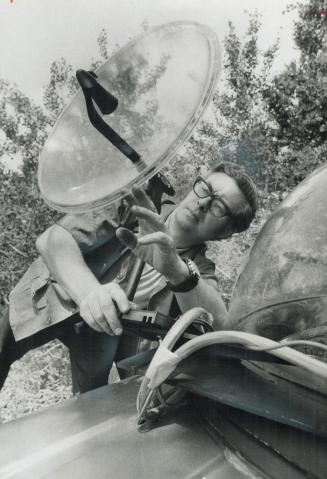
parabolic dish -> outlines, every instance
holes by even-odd
[[[176,22],[158,27],[133,40],[115,54],[96,71],[97,81],[119,100],[117,109],[109,115],[104,115],[103,119],[142,157],[143,166],[141,170],[94,128],[88,118],[84,96],[80,89],[58,120],[45,144],[39,160],[38,179],[41,193],[47,203],[54,208],[66,212],[79,212],[109,204],[123,197],[122,189],[127,190],[134,184],[141,184],[154,175],[176,152],[189,136],[200,118],[212,96],[220,68],[220,54],[218,40],[211,30],[204,26],[193,22]]]

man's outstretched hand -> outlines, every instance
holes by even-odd
[[[142,260],[154,267],[157,271],[161,273],[173,284],[177,284],[183,281],[188,275],[188,268],[180,258],[177,252],[174,240],[170,234],[161,216],[157,213],[153,204],[141,187],[133,187],[132,192],[128,194],[125,198],[131,207],[132,211],[138,219],[139,223],[139,231],[137,235],[125,228],[118,228],[116,234],[119,240],[129,248]]]

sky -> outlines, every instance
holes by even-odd
[[[281,40],[281,49],[274,68],[277,72],[296,55],[292,38],[292,25],[297,12],[283,14],[288,1],[284,0],[109,0],[0,0],[0,76],[16,83],[20,88],[37,102],[41,101],[43,88],[49,77],[49,68],[52,61],[63,57],[76,68],[86,68],[97,51],[97,37],[102,28],[106,29],[111,44],[123,45],[132,37],[142,32],[142,22],[147,19],[150,27],[177,20],[192,20],[203,23],[212,28],[221,41],[228,32],[228,21],[233,21],[239,34],[244,34],[247,26],[247,10],[252,13],[256,8],[261,13],[263,26],[260,35],[260,47],[267,48],[279,35]]]

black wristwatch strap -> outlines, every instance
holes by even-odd
[[[172,285],[169,281],[167,284],[171,290],[171,291],[176,292],[187,292],[191,290],[196,287],[200,278],[200,276],[197,272],[192,261],[188,258],[183,260],[188,267],[189,271],[189,275],[183,282],[176,285]]]

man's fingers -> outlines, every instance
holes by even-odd
[[[154,232],[156,233],[151,233],[146,235],[141,238],[138,239],[138,244],[140,245],[159,244],[170,249],[175,247],[173,240],[170,236],[165,233],[161,232]]]
[[[151,200],[145,192],[140,186],[133,186],[132,191],[124,195],[124,199],[126,200],[130,207],[135,206],[143,207],[144,208],[151,211],[156,212],[156,208]]]
[[[99,332],[104,332],[103,328],[98,325],[93,316],[91,312],[87,303],[82,302],[80,308],[80,315],[89,326],[93,329]]]
[[[133,186],[132,191],[133,194],[139,206],[146,208],[152,211],[156,212],[156,209],[152,201],[141,187],[136,185],[137,186]]]
[[[110,323],[109,318],[110,320],[110,314],[108,318],[103,309],[101,302],[101,297],[97,296],[93,301],[89,303],[89,308],[92,315],[96,324],[101,328],[101,330],[109,335],[113,335],[113,330]]]
[[[121,227],[117,229],[116,234],[117,238],[130,249],[134,249],[137,245],[138,240],[135,234],[126,228]]]
[[[109,322],[110,326],[113,331],[115,335],[120,335],[123,331],[121,323],[119,319],[118,312],[127,313],[130,309],[130,305],[127,297],[125,293],[120,286],[115,283],[109,283],[106,290],[102,290],[101,301],[102,310]]]
[[[89,294],[80,304],[80,315],[92,328],[99,332],[104,332],[110,335],[120,335],[123,331],[122,325],[119,319],[119,312],[126,313],[130,310],[131,306],[125,293],[118,284],[112,282],[105,285],[101,285]]]
[[[123,330],[122,327],[120,320],[119,322],[118,314],[117,310],[110,297],[110,298],[109,302],[108,300],[109,299],[104,297],[101,303],[101,306],[102,312],[111,331],[111,334],[117,335],[121,335]]]
[[[133,212],[137,217],[139,219],[143,220],[154,229],[158,231],[166,231],[165,223],[159,215],[153,211],[150,211],[149,209],[139,206],[133,206],[132,210]]]
[[[130,192],[124,196],[124,201],[125,199],[130,207],[138,205],[138,203],[136,199],[132,193]]]
[[[114,283],[110,283],[110,294],[112,299],[116,304],[120,312],[124,313],[128,312],[130,308],[130,304],[126,294],[123,290],[118,284]]]
[[[118,308],[126,313],[130,308],[129,303],[125,294],[117,284],[113,283],[109,283],[108,285],[99,287],[98,289],[90,293],[82,302],[80,306],[80,316],[86,321],[90,327],[99,332],[105,333],[109,335],[118,335],[122,334],[122,326],[118,317],[118,310],[114,304],[117,303]]]
[[[137,304],[132,301],[129,301],[129,309],[134,311],[135,310],[143,309],[140,307],[141,306]]]
[[[137,246],[141,246],[153,244],[159,244],[162,246],[170,249],[175,248],[174,240],[167,234],[161,231],[150,233],[142,237],[138,237],[128,229],[120,227],[117,231],[116,234],[119,240],[129,248],[135,250]]]

